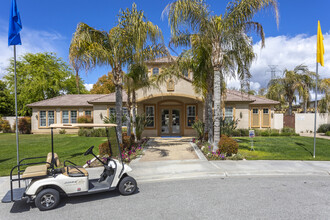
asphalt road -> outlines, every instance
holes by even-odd
[[[138,192],[130,196],[122,196],[117,192],[111,192],[89,196],[85,196],[69,198],[64,198],[57,209],[41,213],[34,205],[29,205],[23,202],[18,202],[14,204],[0,204],[0,219],[54,219],[58,220],[73,219],[196,219],[330,219],[330,176],[307,176],[253,177],[244,177],[216,178],[140,183]]]

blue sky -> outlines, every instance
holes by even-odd
[[[120,10],[131,6],[133,2],[137,3],[138,8],[144,10],[148,19],[160,27],[164,35],[165,42],[168,43],[170,36],[170,30],[166,18],[162,19],[161,14],[166,5],[172,1],[165,0],[139,0],[133,1],[125,0],[118,1],[110,0],[58,0],[54,1],[36,0],[23,1],[17,0],[18,7],[20,11],[23,27],[21,35],[23,45],[18,47],[19,54],[27,52],[41,52],[46,51],[55,52],[66,61],[68,61],[68,51],[72,35],[78,23],[83,22],[98,29],[109,30],[116,24],[116,16]],[[266,36],[266,48],[260,49],[259,39],[254,39],[256,53],[258,57],[251,68],[253,76],[251,86],[254,90],[266,85],[270,77],[268,65],[277,65],[278,75],[286,68],[290,69],[297,65],[302,64],[308,65],[313,72],[315,68],[315,56],[317,20],[321,21],[322,30],[325,38],[325,68],[320,68],[321,77],[330,77],[330,40],[329,34],[330,26],[330,16],[328,12],[330,5],[330,0],[279,0],[280,22],[278,29],[276,25],[273,12],[269,10],[264,11],[255,16],[254,20],[259,22],[263,25]],[[8,22],[10,5],[11,0],[1,0],[0,15],[0,79],[3,75],[8,60],[12,55],[12,48],[8,48],[7,43]],[[87,73],[83,71],[81,75],[86,84],[94,84],[98,78],[109,71],[109,67],[101,67]],[[228,0],[206,0],[215,14],[224,14]],[[238,86],[238,81],[234,79],[227,79],[230,86]]]

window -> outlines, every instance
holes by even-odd
[[[63,124],[68,123],[69,123],[69,111],[62,111],[62,123],[65,123]]]
[[[91,115],[92,115],[90,110],[86,110],[85,112],[85,116],[87,116],[91,117]]]
[[[227,122],[231,122],[233,119],[233,107],[225,107],[225,121]]]
[[[111,107],[110,109],[109,107],[109,118],[111,116],[115,117],[116,116],[116,112],[115,108]]]
[[[145,113],[146,113],[146,117],[148,121],[147,125],[145,126],[151,128],[155,127],[155,111],[154,106],[146,106]]]
[[[54,111],[48,111],[48,126],[51,126],[49,125],[54,124],[54,119],[55,119],[54,115]]]
[[[154,75],[158,75],[159,73],[159,68],[153,68],[152,73]]]
[[[258,114],[258,109],[253,109],[253,114]]]
[[[70,116],[71,120],[71,123],[77,123],[77,111],[71,111],[71,118]]]
[[[263,114],[269,114],[269,109],[263,109]]]
[[[46,111],[40,111],[40,127],[46,127]]]
[[[188,106],[187,107],[187,127],[192,127],[193,123],[194,124],[196,117],[196,106],[192,105]]]

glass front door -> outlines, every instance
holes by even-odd
[[[180,135],[180,110],[178,109],[162,109],[161,112],[161,135]]]

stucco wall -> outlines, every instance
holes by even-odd
[[[96,124],[103,124],[102,116],[103,117],[107,117],[107,105],[103,104],[105,105],[94,105],[93,110],[93,122]]]
[[[244,103],[246,104],[236,104],[235,107],[235,119],[239,119],[238,120],[237,128],[240,129],[247,129],[249,126],[249,107],[248,103]]]
[[[295,114],[295,129],[296,133],[298,133],[314,131],[314,120],[315,114],[313,113],[298,113],[300,114]],[[323,113],[319,113],[317,114],[316,125],[316,129],[318,129],[321,124],[325,124],[328,123],[330,115],[327,113],[321,114]]]
[[[283,128],[283,114],[273,114],[273,118],[272,120],[273,124],[272,128],[276,129],[280,129],[279,130]]]

